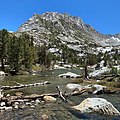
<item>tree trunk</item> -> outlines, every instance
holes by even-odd
[[[88,79],[88,75],[87,64],[87,60],[85,58],[85,64],[84,69],[85,71],[84,75],[85,79]]]
[[[85,66],[85,79],[89,78],[88,77],[87,66],[86,64]]]
[[[1,70],[5,71],[3,70],[5,70],[4,65],[4,61],[2,57],[1,59]]]

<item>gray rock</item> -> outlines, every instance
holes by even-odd
[[[36,99],[35,102],[37,105],[41,102],[40,101],[39,99]]]
[[[49,119],[48,115],[44,114],[42,116],[42,120],[49,120]]]
[[[0,72],[0,76],[5,76],[5,72],[1,71]]]
[[[83,87],[79,84],[70,83],[65,86],[69,89],[75,90],[77,87],[79,89]]]
[[[1,102],[0,105],[1,107],[5,106],[5,102]]]
[[[56,100],[57,99],[51,96],[44,96],[43,99],[44,101],[49,102],[55,102]]]
[[[74,73],[70,72],[69,72],[62,74],[58,75],[59,77],[70,78],[80,78],[80,75],[78,75]]]
[[[97,89],[92,93],[95,94],[96,94],[100,92],[105,91],[103,90],[107,87],[106,86],[98,85],[96,84],[92,86]]]
[[[102,98],[88,98],[86,99],[79,104],[80,105],[74,106],[72,108],[81,112],[82,113],[96,113],[110,115],[120,115],[120,113],[111,103],[106,100]]]

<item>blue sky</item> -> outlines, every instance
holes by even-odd
[[[113,34],[120,33],[120,0],[1,0],[0,5],[0,29],[2,29],[4,28],[10,31],[16,31],[20,25],[24,23],[27,20],[35,13],[41,14],[47,12],[53,12],[68,13],[71,15],[75,16],[79,16],[85,23],[89,24],[93,27],[98,31],[105,34]]]

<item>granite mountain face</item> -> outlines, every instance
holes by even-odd
[[[91,53],[97,52],[97,48],[108,47],[113,47],[120,46],[120,34],[112,35],[105,35],[98,32],[92,27],[89,25],[84,23],[81,18],[77,17],[74,17],[67,14],[62,14],[55,12],[48,12],[41,15],[37,14],[35,14],[28,20],[23,24],[20,26],[17,32],[18,34],[22,32],[26,32],[34,37],[34,40],[35,44],[44,44],[42,43],[50,44],[51,46],[51,48],[56,48],[56,50],[58,46],[62,44],[67,45],[67,47],[74,50],[79,52],[83,51],[87,51]]]

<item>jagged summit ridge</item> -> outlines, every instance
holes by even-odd
[[[65,23],[73,24],[77,25],[79,27],[84,28],[84,24],[82,20],[83,19],[81,19],[77,17],[73,17],[67,14],[62,14],[55,12],[48,12],[41,15],[37,14],[35,14],[26,22],[26,23],[21,26],[18,30],[20,32],[26,31],[24,27],[28,27],[26,26],[29,24],[35,23],[34,24],[38,22],[39,20],[39,23],[41,18],[43,21],[48,21],[53,23],[56,24],[57,27],[57,24],[61,24],[62,19],[63,20],[67,22]]]

